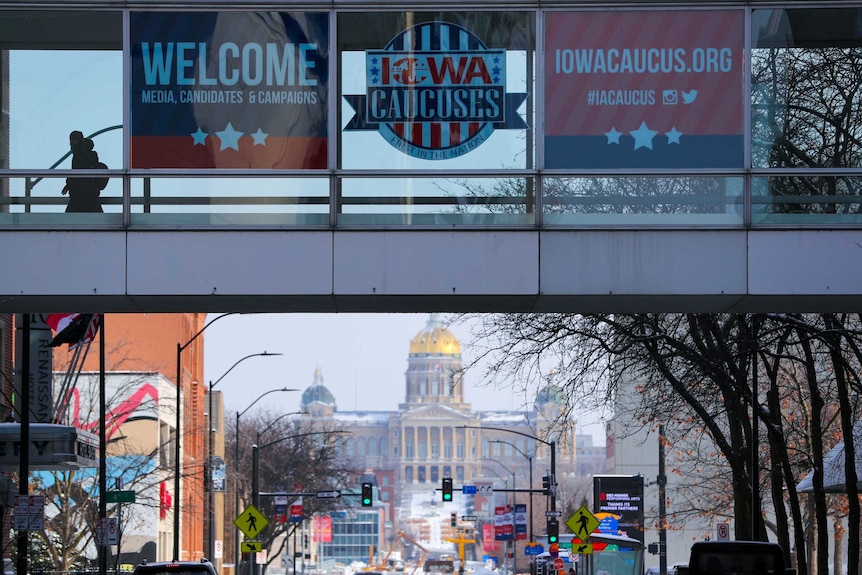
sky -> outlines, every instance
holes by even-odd
[[[396,411],[399,403],[405,400],[405,377],[410,340],[426,327],[430,314],[298,314],[267,314],[229,315],[215,321],[204,331],[205,364],[204,375],[207,385],[218,380],[213,389],[224,394],[225,412],[229,416],[250,408],[249,413],[271,409],[284,413],[298,410],[302,391],[313,384],[315,369],[321,369],[324,385],[332,392],[339,411]],[[477,386],[482,374],[469,371],[465,374],[465,398],[475,411],[521,410],[524,402],[516,392]],[[467,363],[472,357],[467,345],[470,335],[467,326],[455,325],[449,329],[462,343],[462,359]],[[592,433],[597,441],[603,427],[597,423],[578,428],[578,433]],[[267,391],[284,387],[301,390],[296,392],[274,392],[260,398]],[[264,352],[284,354],[276,357],[244,357]],[[210,321],[219,314],[210,314],[206,321]]]

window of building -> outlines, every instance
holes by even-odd
[[[856,95],[857,58],[862,44],[862,8],[805,8],[757,9],[752,12],[751,87],[751,143],[752,167],[799,169],[799,174],[753,178],[752,183],[752,221],[771,223],[811,221],[804,214],[829,214],[831,222],[854,221],[859,209],[857,178],[842,178],[829,175],[807,176],[804,168],[857,168],[862,166],[862,146],[854,133],[859,131]]]

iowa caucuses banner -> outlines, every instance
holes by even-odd
[[[546,168],[706,168],[739,167],[743,166],[743,12],[738,10],[718,11],[663,11],[554,13],[546,25],[545,74],[546,78],[545,141]]]
[[[131,163],[133,168],[205,168],[326,169],[327,143],[328,18],[324,13],[238,12],[201,13],[149,12],[131,15]]]

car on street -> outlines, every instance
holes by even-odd
[[[133,575],[219,575],[217,571],[211,562],[205,558],[198,561],[183,561],[149,562],[145,561],[139,564],[135,567]]]

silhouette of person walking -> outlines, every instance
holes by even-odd
[[[62,195],[69,194],[69,202],[65,211],[68,213],[73,212],[95,212],[99,213],[103,211],[99,200],[100,190],[104,188],[102,181],[106,185],[106,178],[71,178],[66,178],[66,184],[62,191]],[[70,146],[72,153],[72,169],[98,169],[106,166],[100,164],[98,156],[94,149],[93,139],[85,138],[81,131],[72,131],[69,136]]]
[[[589,536],[590,534],[588,526],[589,522],[589,518],[583,513],[577,519],[578,526],[578,530],[579,534],[583,534],[585,536]]]

